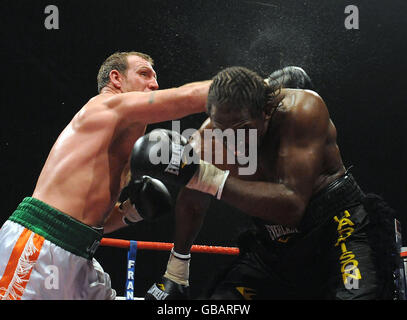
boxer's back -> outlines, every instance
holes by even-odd
[[[328,111],[324,103],[318,103],[323,100],[313,91],[297,89],[283,89],[282,94],[286,97],[282,100],[283,106],[282,114],[287,113],[281,117],[282,124],[281,129],[278,134],[282,143],[280,142],[279,155],[286,154],[291,154],[291,157],[296,157],[296,152],[288,149],[296,149],[301,143],[290,140],[301,135],[301,129],[304,136],[308,136],[307,132],[310,131],[320,132],[323,136],[320,142],[323,147],[317,148],[310,153],[308,157],[315,157],[314,153],[319,149],[320,155],[316,156],[320,158],[319,175],[318,173],[313,185],[311,194],[315,194],[330,183],[344,174],[345,170],[339,148],[337,144],[337,132],[333,122],[330,118]],[[301,128],[294,137],[288,133],[292,130],[289,126],[297,126]],[[277,167],[284,165],[284,157],[278,156],[280,161],[275,163]],[[303,142],[306,146],[309,142],[311,147],[318,139],[313,142],[306,141],[306,138]],[[302,151],[298,156],[300,161],[304,154]],[[321,115],[325,113],[328,114],[327,118]],[[301,118],[307,119],[304,122]],[[312,119],[312,122],[306,122]],[[302,159],[306,161],[309,159]],[[319,129],[314,128],[319,127]]]
[[[93,98],[76,114],[68,125],[62,132],[51,150],[37,183],[33,196],[84,223],[94,226],[101,226],[106,216],[113,207],[120,189],[121,174],[127,163],[130,152],[135,140],[145,132],[145,125],[139,124],[124,128],[119,117],[106,102],[111,95],[100,95]]]

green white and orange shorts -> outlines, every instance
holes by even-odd
[[[0,229],[0,299],[7,300],[66,300],[115,299],[117,293],[111,287],[110,277],[93,257],[102,237],[102,233],[58,211],[44,203],[36,199],[28,197],[24,199],[13,213]]]

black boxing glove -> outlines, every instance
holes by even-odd
[[[156,129],[145,135],[137,140],[133,148],[131,158],[131,174],[136,176],[138,172],[145,174],[174,185],[183,186],[216,196],[220,199],[223,187],[230,171],[224,171],[219,169],[213,165],[199,159],[199,157],[185,138],[177,132],[163,129]]]
[[[145,300],[182,300],[189,299],[190,295],[189,286],[189,268],[191,256],[190,254],[186,255],[178,254],[172,249],[165,274],[164,275],[159,282],[154,283],[147,292],[145,296]]]
[[[162,277],[161,281],[154,283],[147,292],[145,296],[145,300],[190,300],[190,291],[189,286],[185,286],[177,283],[165,277]]]
[[[119,199],[120,204],[119,209],[125,213],[123,219],[126,224],[132,224],[141,220],[152,221],[163,215],[167,214],[172,211],[173,204],[171,196],[168,190],[162,182],[148,176],[143,176],[138,178],[132,178],[128,185],[122,189]]]

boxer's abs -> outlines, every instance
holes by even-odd
[[[129,132],[125,132],[120,136],[114,136],[114,127],[108,125],[94,128],[73,128],[72,122],[61,134],[51,151],[41,173],[34,191],[33,196],[64,213],[88,225],[96,227],[102,226],[105,219],[113,207],[120,191],[121,175],[127,163],[131,148],[134,143],[133,139],[144,132],[143,128]]]

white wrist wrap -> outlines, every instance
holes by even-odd
[[[210,194],[217,197],[219,200],[221,197],[224,185],[229,174],[228,170],[224,171],[209,163],[202,160],[200,160],[199,168],[191,179],[185,187],[196,190],[201,192]]]
[[[188,255],[180,254],[174,251],[174,248],[171,249],[171,254],[172,254],[176,257],[180,259],[185,260],[191,259],[191,254],[189,253]]]
[[[189,285],[189,271],[190,259],[180,259],[175,256],[180,254],[176,253],[172,250],[167,266],[166,273],[165,271],[164,277],[165,277],[179,284],[187,286]],[[180,255],[183,256],[185,255]]]
[[[128,199],[122,203],[119,207],[120,211],[121,211],[124,213],[123,220],[126,224],[127,224],[125,220],[124,219],[125,218],[132,223],[135,223],[140,221],[144,219],[140,216],[140,215],[136,209],[131,203],[129,199]]]

